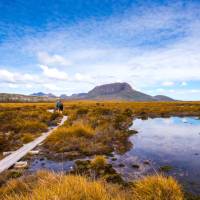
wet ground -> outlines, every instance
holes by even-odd
[[[186,190],[200,195],[200,121],[198,118],[190,117],[181,118],[177,117],[171,117],[169,118],[159,118],[143,120],[139,119],[134,120],[133,125],[131,129],[138,130],[138,134],[132,136],[128,139],[133,143],[133,147],[126,153],[122,155],[114,155],[114,157],[109,157],[109,161],[113,166],[126,180],[130,180],[141,177],[143,175],[161,172],[176,177],[183,185]],[[70,171],[73,167],[74,161],[52,161],[38,156],[34,159],[33,159],[28,170],[33,172],[42,169],[46,169],[56,171]],[[159,169],[162,168],[162,171]]]

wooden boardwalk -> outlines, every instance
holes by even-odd
[[[37,138],[33,141],[24,145],[24,146],[13,152],[13,153],[6,157],[1,160],[0,161],[0,173],[1,173],[6,170],[12,166],[18,161],[22,158],[30,151],[36,147],[36,146],[42,142],[55,130],[60,126],[64,124],[64,123],[67,119],[67,116],[64,116],[61,121],[59,125],[52,129],[47,132],[43,133],[40,137]]]

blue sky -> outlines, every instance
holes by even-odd
[[[58,94],[69,94],[80,92],[85,92],[100,84],[116,82],[129,82],[133,88],[152,95],[161,94],[167,95],[177,99],[190,100],[200,100],[200,17],[200,2],[191,0],[162,1],[150,0],[143,1],[139,0],[54,0],[26,0],[0,0],[0,92],[29,94],[40,91]]]

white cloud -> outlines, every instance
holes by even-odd
[[[92,82],[93,80],[91,76],[87,74],[76,73],[75,75],[75,79],[76,81],[87,82]]]
[[[43,70],[43,74],[47,77],[52,79],[63,80],[68,80],[68,74],[66,72],[62,71],[60,71],[56,68],[50,68],[47,66],[43,65],[39,65],[42,70]]]
[[[174,84],[174,82],[170,81],[166,81],[161,84],[164,86],[173,86]]]
[[[32,84],[31,84],[25,84],[25,87],[29,89],[34,87],[33,86]]]
[[[19,86],[19,85],[11,83],[10,84],[9,82],[8,87],[13,88],[18,88]]]
[[[60,88],[54,84],[44,84],[43,87],[51,91],[58,91],[62,89]]]
[[[7,82],[11,83],[12,86],[12,83],[19,83],[17,84],[28,81],[40,82],[40,81],[36,75],[33,75],[25,73],[25,74],[17,72],[13,72],[9,71],[6,69],[0,69],[0,82]]]
[[[53,55],[52,56],[45,52],[39,52],[38,54],[38,58],[39,62],[40,62],[45,65],[56,66],[56,65],[59,66],[67,66],[71,65],[71,62],[65,59],[63,56],[55,54]]]
[[[181,84],[181,86],[187,86],[187,82],[183,81]]]
[[[158,93],[162,93],[165,92],[165,89],[161,88],[157,88],[156,90]]]
[[[15,77],[14,73],[10,72],[9,71],[4,69],[0,69],[0,81],[4,81],[13,82],[14,80],[14,75]]]

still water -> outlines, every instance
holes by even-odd
[[[114,155],[117,160],[111,159],[110,161],[117,170],[120,173],[127,179],[131,179],[140,177],[146,174],[150,174],[160,172],[160,167],[165,166],[170,166],[170,170],[164,174],[175,176],[183,185],[185,189],[196,194],[200,194],[200,121],[198,118],[188,117],[183,118],[177,117],[173,117],[169,118],[159,118],[143,120],[139,119],[134,120],[131,129],[137,130],[138,134],[131,136],[130,139],[133,145],[130,151],[122,155]]]
[[[135,119],[131,128],[139,132],[128,139],[132,142],[133,146],[129,151],[122,155],[114,154],[114,157],[109,157],[109,161],[118,172],[127,180],[133,180],[148,174],[163,173],[174,176],[179,180],[186,190],[195,194],[200,194],[200,122],[199,118],[189,117],[182,118],[178,117],[173,117],[169,118],[158,118],[143,120],[139,119]],[[42,169],[46,169],[56,171],[69,171],[73,169],[74,161],[65,161],[61,162],[49,160],[45,158],[37,158],[32,161],[28,170],[33,172]],[[159,168],[167,165],[171,169],[167,172],[161,172]],[[86,159],[91,159],[87,157]]]

